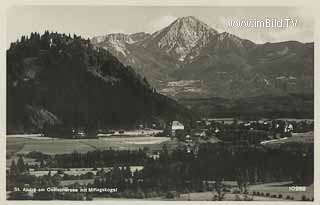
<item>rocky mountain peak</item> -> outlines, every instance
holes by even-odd
[[[173,56],[180,61],[184,61],[185,57],[196,47],[200,49],[206,45],[210,40],[210,38],[218,33],[217,31],[201,21],[192,16],[185,17],[181,17],[177,19],[172,23],[168,26],[159,31],[152,34],[152,40],[147,42],[143,45],[146,47],[150,46],[157,47],[169,54]]]
[[[130,34],[118,33],[113,33],[101,36],[98,36],[91,39],[92,43],[95,44],[106,43],[106,42],[110,43],[111,42],[119,44],[119,43],[123,44],[126,43],[130,44],[142,41],[149,37],[150,35],[150,34],[143,32],[139,32],[137,33]]]

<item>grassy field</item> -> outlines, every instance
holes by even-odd
[[[185,201],[189,201],[187,200],[194,201],[212,201],[214,197],[215,193],[213,192],[201,192],[199,193],[193,193],[185,194],[181,194],[176,200],[181,201],[179,200]],[[224,201],[229,201],[246,200],[246,196],[242,194],[238,194],[226,193],[224,196],[223,202]],[[252,198],[253,201],[283,201],[283,199],[270,198],[266,197],[255,196],[247,195],[248,198]]]
[[[274,195],[274,194],[278,196],[280,193],[283,197],[284,200],[287,196],[293,197],[295,201],[296,200],[301,200],[302,196],[306,196],[307,198],[312,199],[314,196],[314,186],[313,184],[307,187],[305,192],[297,191],[289,191],[289,188],[287,187],[291,186],[291,183],[293,183],[289,181],[287,182],[282,182],[270,183],[255,185],[250,186],[249,189],[249,193],[252,193],[253,191],[257,192],[263,192],[264,194],[269,193],[270,195]]]
[[[42,139],[43,138],[34,139],[36,138],[18,137],[7,137],[7,156],[11,156],[15,154],[24,153],[28,153],[34,151],[38,151],[44,153],[53,155],[56,154],[71,153],[75,151],[83,153],[88,151],[110,149],[110,148],[120,150],[134,150],[146,147],[152,150],[162,149],[163,144],[167,144],[168,148],[173,148],[177,146],[178,142],[167,137],[118,137],[110,138],[88,139],[66,139],[48,138]]]
[[[275,139],[262,142],[260,143],[266,146],[273,147],[278,147],[282,144],[294,142],[304,144],[310,144],[314,143],[314,132],[307,132],[305,133],[292,133],[292,136],[290,137],[283,138],[279,139]]]
[[[306,198],[311,199],[314,197],[314,186],[312,185],[308,186],[305,192],[297,192],[289,191],[288,187],[292,184],[291,180],[286,182],[282,182],[268,183],[256,185],[252,185],[247,188],[249,193],[247,196],[248,198],[252,198],[253,201],[278,201],[289,200],[300,201],[302,198],[302,196],[306,196]],[[197,193],[182,194],[175,200],[181,200],[202,201],[210,201],[214,198],[215,192],[199,192]],[[244,200],[246,195],[243,194],[226,193],[223,200],[227,201]],[[253,196],[253,191],[263,193],[265,196],[268,192],[269,197],[263,196]],[[237,183],[230,181],[223,183],[235,188]],[[294,199],[286,199],[287,195],[288,196]],[[280,198],[278,198],[279,194],[283,196]],[[270,197],[275,194],[277,197]]]
[[[78,183],[80,185],[86,185],[90,183],[93,184],[94,180],[95,179],[83,179],[79,180],[62,180],[60,183],[61,186],[67,186],[71,185],[75,183]]]

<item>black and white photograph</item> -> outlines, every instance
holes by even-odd
[[[307,8],[297,7],[185,6],[65,5],[18,5],[9,8],[6,13],[6,40],[5,44],[6,66],[6,100],[5,173],[6,200],[103,201],[190,201],[275,201],[280,202],[315,201],[314,142],[314,78],[315,17]]]

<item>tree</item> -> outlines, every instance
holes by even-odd
[[[222,190],[222,184],[221,179],[217,179],[215,183],[215,187],[214,185],[215,191],[216,191],[218,195],[217,194],[217,199],[218,201],[222,201],[224,197],[225,194]]]
[[[15,176],[18,175],[18,170],[14,160],[12,160],[10,168],[10,174],[11,176]]]
[[[26,167],[23,160],[23,158],[20,154],[20,156],[17,163],[17,167],[20,173],[25,172],[26,171]]]

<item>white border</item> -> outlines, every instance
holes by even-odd
[[[197,204],[201,205],[206,204],[245,204],[249,203],[254,204],[287,204],[291,203],[306,204],[320,204],[320,199],[319,178],[317,174],[320,174],[319,165],[319,158],[320,154],[319,147],[319,138],[318,140],[320,124],[319,125],[320,115],[319,105],[320,101],[319,84],[316,79],[320,79],[319,67],[320,63],[319,54],[320,49],[319,42],[320,1],[304,0],[268,0],[260,1],[238,0],[226,0],[222,1],[202,0],[64,0],[51,1],[47,0],[1,0],[0,11],[0,63],[1,67],[0,74],[0,114],[0,145],[1,143],[0,154],[1,159],[0,164],[1,168],[0,173],[0,204],[56,204],[78,204],[127,204],[129,203],[133,205],[140,204]],[[222,6],[244,7],[263,6],[284,6],[305,7],[313,11],[315,18],[315,36],[314,40],[315,46],[314,60],[315,60],[314,72],[315,86],[314,98],[315,140],[314,138],[315,146],[315,172],[314,190],[315,194],[314,198],[315,202],[294,202],[290,201],[286,202],[280,202],[266,201],[262,202],[256,201],[251,202],[243,201],[227,201],[221,202],[203,201],[199,202],[183,201],[137,201],[133,200],[127,201],[6,201],[5,178],[5,169],[6,163],[5,159],[6,151],[6,141],[5,137],[6,129],[6,47],[6,11],[11,7],[17,5],[97,5],[113,5],[136,6],[213,6],[217,7]]]

